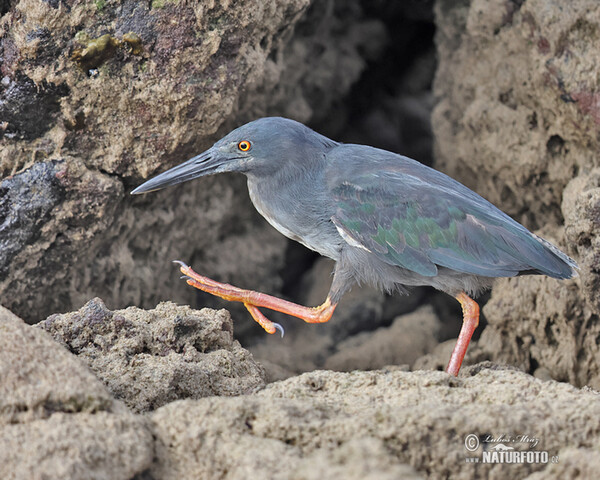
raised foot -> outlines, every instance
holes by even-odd
[[[271,321],[264,316],[258,307],[266,308],[297,317],[308,323],[323,323],[329,321],[337,305],[331,303],[329,296],[321,306],[311,308],[300,305],[262,293],[243,289],[224,283],[218,282],[198,274],[190,267],[182,261],[177,260],[173,263],[179,264],[182,277],[190,285],[201,290],[227,300],[242,302],[252,316],[267,332],[272,334],[279,330],[283,338],[284,328],[279,324]]]

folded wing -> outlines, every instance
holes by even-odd
[[[573,269],[576,265],[572,260],[546,241],[540,239],[481,197],[443,174],[425,166],[410,164],[410,174],[406,168],[383,169],[375,172],[358,171],[340,178],[329,186],[337,208],[332,220],[347,242],[368,250],[390,264],[408,269],[425,276],[436,276],[440,266],[467,273],[491,277],[502,277],[528,273],[541,273],[557,278],[571,278],[575,273]]]

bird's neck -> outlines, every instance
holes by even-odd
[[[292,239],[321,254],[337,260],[339,249],[334,241],[323,241],[332,238],[340,238],[330,221],[333,211],[326,193],[324,173],[314,169],[310,171],[297,171],[295,175],[289,175],[289,169],[286,175],[273,176],[268,178],[248,175],[248,186],[250,197],[256,209],[271,225],[288,238]]]

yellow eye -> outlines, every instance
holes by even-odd
[[[245,152],[249,151],[251,147],[251,143],[248,141],[243,140],[245,141],[240,141],[238,144],[238,149],[244,152]]]

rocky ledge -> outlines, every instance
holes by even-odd
[[[495,478],[501,475],[511,478],[591,478],[600,466],[600,402],[596,391],[550,380],[537,379],[518,370],[486,362],[465,368],[457,379],[439,371],[407,371],[397,367],[355,372],[315,371],[265,385],[263,368],[233,339],[229,312],[205,309],[198,311],[165,302],[149,312],[134,308],[111,312],[96,298],[77,312],[52,317],[33,328],[5,309],[0,309],[0,433],[0,462],[4,478],[135,479],[199,478],[218,479],[300,479]],[[533,463],[513,460],[523,454],[513,452],[529,452]]]

